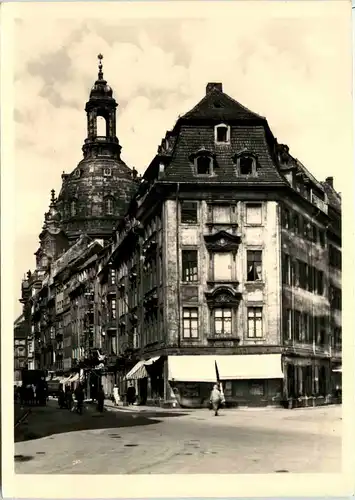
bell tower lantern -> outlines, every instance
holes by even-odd
[[[120,159],[121,146],[116,135],[116,113],[117,103],[113,96],[113,92],[111,87],[107,83],[103,76],[102,53],[97,56],[99,61],[98,70],[98,78],[95,82],[91,90],[89,100],[86,104],[85,110],[87,114],[87,138],[85,139],[83,147],[84,159],[98,157],[102,156],[116,159]]]

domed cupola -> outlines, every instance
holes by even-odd
[[[103,56],[99,54],[99,67],[98,78],[91,90],[89,99],[85,107],[87,118],[87,137],[82,148],[84,157],[72,173],[62,175],[62,188],[57,201],[57,206],[61,214],[62,225],[70,241],[75,241],[84,233],[93,238],[107,239],[111,236],[113,229],[125,214],[129,203],[138,186],[134,173],[121,159],[121,147],[116,136],[116,113],[117,103],[113,96],[113,91],[104,78],[102,62]]]

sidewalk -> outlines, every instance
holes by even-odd
[[[143,412],[149,412],[160,413],[158,412],[167,413],[179,413],[183,412],[185,413],[194,411],[193,409],[175,408],[166,408],[155,406],[138,405],[134,405],[124,406],[122,402],[117,407],[110,399],[105,399],[104,406],[107,410],[126,411],[142,413]]]

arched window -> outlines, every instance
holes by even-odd
[[[200,175],[211,175],[212,173],[212,159],[210,156],[204,155],[202,156],[198,156],[196,159],[196,166],[197,174]]]
[[[100,137],[106,137],[107,135],[107,126],[106,119],[102,116],[97,116],[97,136]]]
[[[77,213],[77,204],[76,200],[72,200],[70,204],[70,214],[72,217],[76,215]]]
[[[215,127],[215,142],[220,144],[225,143],[229,143],[230,141],[230,127],[224,124],[220,124]]]
[[[108,215],[113,215],[114,211],[114,201],[112,197],[108,197],[107,199],[106,197],[104,204],[105,202],[105,213]]]

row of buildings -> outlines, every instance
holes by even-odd
[[[252,112],[224,93],[220,83],[208,83],[204,97],[194,108],[178,119],[172,130],[167,132],[155,156],[141,177],[121,160],[121,147],[116,136],[116,103],[111,89],[104,79],[100,58],[99,73],[86,106],[88,132],[83,147],[84,158],[70,174],[63,173],[61,190],[57,198],[53,190],[36,254],[36,268],[22,283],[23,316],[14,329],[26,337],[26,359],[21,358],[24,367],[44,369],[55,376],[70,377],[70,382],[84,379],[91,398],[100,382],[109,396],[116,382],[123,394],[130,379],[136,385],[140,402],[150,404],[180,404],[184,406],[206,405],[217,372],[222,381],[227,402],[240,405],[309,405],[326,404],[334,400],[334,390],[341,388],[341,200],[330,177],[321,183],[273,136],[266,119]]]

